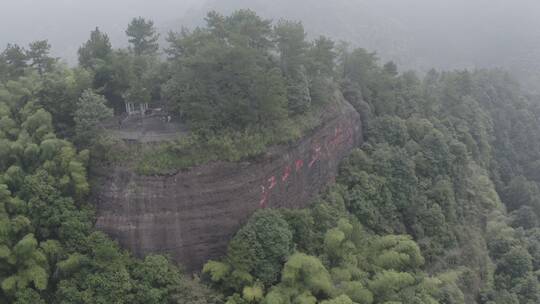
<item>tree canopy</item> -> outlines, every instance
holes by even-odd
[[[337,43],[324,36],[310,41],[300,21],[267,20],[246,9],[226,16],[210,11],[204,26],[167,35],[166,59],[159,56],[159,37],[152,21],[141,17],[134,18],[126,30],[130,49],[114,49],[107,34],[96,28],[79,50],[79,67],[68,67],[51,56],[48,40],[36,41],[25,47],[9,43],[0,54],[0,301],[7,303],[102,303],[355,304],[465,304],[540,303],[540,123],[539,97],[525,93],[503,70],[430,71],[421,77],[410,71],[403,71],[393,62],[380,64],[375,53]],[[136,173],[153,174],[218,160],[237,161],[264,153],[269,145],[290,144],[321,124],[324,112],[338,110],[344,98],[361,113],[365,142],[342,161],[335,184],[324,189],[308,209],[259,210],[232,237],[225,256],[207,263],[199,277],[191,278],[165,256],[153,255],[137,260],[102,233],[94,229],[94,211],[88,196],[91,190],[88,175],[90,165],[121,165],[127,154],[141,165]],[[192,134],[176,141],[153,146],[146,150],[116,142],[102,132],[101,122],[125,111],[124,102],[160,104],[188,125]]]

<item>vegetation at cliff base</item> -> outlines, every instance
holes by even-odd
[[[94,211],[88,200],[90,188],[88,180],[89,150],[102,133],[100,121],[111,117],[118,97],[118,78],[105,76],[121,72],[107,62],[120,54],[112,51],[105,35],[95,29],[91,39],[80,49],[81,67],[68,68],[50,56],[47,40],[31,43],[28,49],[11,44],[0,54],[0,303],[28,304],[61,303],[204,303],[219,302],[220,296],[203,285],[187,276],[165,256],[151,255],[141,260],[133,257],[104,234],[94,229]]]
[[[399,73],[394,63],[379,65],[375,55],[362,49],[343,50],[338,59],[339,83],[344,96],[362,115],[367,141],[342,163],[336,185],[329,188],[311,208],[303,210],[261,210],[239,231],[229,245],[227,256],[221,260],[208,262],[203,270],[205,280],[227,297],[229,303],[537,303],[540,299],[538,255],[538,182],[535,164],[540,157],[538,97],[526,95],[505,72],[496,70],[440,72],[432,71],[421,78],[410,72]]]
[[[125,30],[131,47],[114,50],[107,34],[96,27],[78,51],[79,65],[70,68],[51,56],[47,40],[33,42],[27,47],[10,44],[0,53],[0,302],[21,304],[74,303],[263,304],[527,304],[540,303],[540,97],[527,94],[506,72],[498,70],[431,71],[423,76],[401,70],[392,62],[381,64],[374,53],[335,42],[323,36],[309,41],[301,23],[287,20],[269,21],[246,9],[225,16],[211,11],[204,26],[167,35],[166,60],[160,54],[160,36],[151,20],[135,17]],[[236,161],[263,153],[271,144],[290,144],[321,123],[321,117],[334,111],[346,100],[360,113],[366,142],[343,161],[335,184],[322,191],[308,209],[262,209],[251,216],[230,241],[224,257],[207,262],[199,274],[186,274],[178,264],[159,254],[137,259],[96,228],[88,175],[93,166],[132,165],[142,174],[156,174],[217,160]],[[190,127],[190,135],[146,148],[107,136],[105,126],[121,116],[130,104],[142,105],[155,103]]]

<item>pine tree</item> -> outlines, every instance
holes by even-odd
[[[137,55],[154,55],[158,51],[159,47],[158,41],[159,35],[156,31],[154,24],[152,20],[147,20],[142,17],[132,19],[126,31],[126,35],[129,37],[128,41],[132,44],[132,48],[133,52]]]

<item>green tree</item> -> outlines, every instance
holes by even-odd
[[[272,45],[271,39],[272,33],[271,24],[271,20],[262,19],[254,11],[242,9],[232,13],[230,16],[224,17],[218,14],[210,13],[207,18],[208,25],[211,32],[219,38],[227,38],[231,40],[233,44],[248,48],[256,49],[260,51],[268,50]]]
[[[369,289],[374,293],[375,297],[375,302],[379,302],[383,303],[391,301],[398,301],[402,299],[399,294],[402,290],[415,284],[415,279],[412,275],[408,273],[392,271],[393,270],[386,271],[386,270],[376,274],[374,278],[369,282]]]
[[[385,72],[393,76],[397,76],[398,74],[398,68],[396,64],[392,61],[388,61],[383,67]]]
[[[528,206],[539,212],[540,208],[540,192],[539,188],[537,184],[528,180],[525,176],[516,176],[509,182],[504,191],[502,196],[508,207],[510,211],[514,211],[524,206]]]
[[[106,101],[104,97],[95,93],[90,90],[86,90],[82,94],[77,105],[77,109],[74,114],[75,126],[75,132],[79,142],[86,144],[90,144],[98,134],[99,127],[99,123],[108,118],[113,117],[113,110],[106,106]]]
[[[227,252],[227,258],[222,262],[210,261],[204,267],[203,272],[209,276],[210,280],[218,286],[229,295],[236,293],[240,294],[246,286],[251,288],[255,282],[259,282],[266,286],[270,286],[277,281],[283,265],[293,250],[292,233],[287,223],[276,210],[262,210],[255,213],[245,225],[239,230],[229,244]]]
[[[80,68],[70,69],[63,66],[57,65],[48,73],[46,77],[42,77],[39,83],[39,88],[37,95],[39,98],[39,104],[43,106],[52,116],[54,125],[56,130],[60,136],[73,136],[73,129],[75,125],[74,116],[77,106],[77,100],[83,91],[92,86],[92,76],[90,72]]]
[[[228,259],[234,268],[252,274],[254,278],[266,284],[270,284],[276,281],[283,264],[292,252],[292,234],[287,223],[276,210],[264,210],[256,213],[250,220],[235,236],[229,245],[228,252]]]
[[[503,256],[497,266],[497,273],[508,275],[512,278],[522,278],[526,276],[532,269],[532,260],[530,254],[524,248],[520,247],[514,247],[507,253]]]
[[[282,282],[285,286],[295,288],[301,291],[308,291],[313,295],[319,296],[330,295],[332,291],[332,282],[329,273],[319,259],[315,257],[306,255],[301,253],[296,253],[291,256],[285,265],[282,274]]]
[[[23,75],[25,69],[28,65],[28,58],[27,53],[25,49],[16,44],[8,44],[1,54],[3,59],[6,63],[7,67],[6,67],[9,78],[14,79],[19,77]]]
[[[301,66],[305,65],[306,61],[306,55],[309,44],[305,41],[306,35],[303,25],[299,22],[296,22],[284,20],[279,20],[274,30],[276,37],[277,46],[280,56],[281,68],[285,75],[289,76],[293,76],[298,73]]]
[[[325,76],[333,76],[336,65],[337,54],[335,50],[335,42],[325,36],[321,36],[315,40],[308,50],[307,54],[309,61],[308,65],[309,67],[308,72],[313,75],[321,74]]]
[[[112,47],[108,35],[105,33],[100,31],[98,27],[96,27],[95,30],[91,31],[89,40],[80,47],[78,51],[78,55],[79,65],[86,68],[95,68],[98,60],[105,61],[109,61],[112,53]]]
[[[27,234],[15,243],[11,249],[3,244],[3,251],[2,264],[7,265],[11,265],[6,269],[2,269],[1,275],[2,279],[0,284],[4,295],[8,298],[14,297],[17,292],[22,291],[27,288],[34,288],[40,291],[44,291],[47,287],[49,275],[48,270],[47,259],[42,250],[38,247],[38,243],[33,234]],[[15,230],[11,233],[17,233],[20,225],[15,225]],[[17,218],[11,223],[16,224]]]
[[[289,111],[293,114],[301,114],[306,112],[310,109],[312,101],[311,99],[310,86],[309,80],[304,66],[300,66],[296,72],[291,77],[287,78],[288,84],[287,91],[288,103],[288,107]]]
[[[39,74],[41,75],[47,72],[51,71],[52,67],[57,60],[57,59],[49,56],[51,46],[47,40],[39,40],[41,41],[36,41],[29,44],[29,48],[26,54],[29,60],[31,61],[30,66],[36,68]]]
[[[287,102],[286,84],[278,68],[275,68],[263,74],[259,74],[255,81],[254,88],[255,92],[253,97],[251,106],[253,114],[252,115],[256,117],[255,125],[264,126],[269,126],[274,127],[278,124],[286,119],[287,115],[285,110]]]
[[[159,48],[158,40],[159,36],[154,26],[154,22],[151,20],[147,20],[142,17],[138,17],[132,19],[126,31],[126,35],[128,36],[128,40],[131,45],[133,52],[137,55],[155,55]]]
[[[133,57],[128,52],[121,50],[113,51],[108,61],[100,60],[96,60],[94,71],[93,88],[98,92],[102,94],[106,97],[109,106],[114,109],[115,113],[122,113],[125,109],[125,101],[123,96],[130,87],[131,82],[133,78],[132,70],[133,62]]]
[[[340,296],[330,300],[321,301],[320,303],[323,304],[352,304],[354,303],[349,297],[345,295],[342,295]]]
[[[420,268],[424,263],[424,259],[417,244],[408,236],[402,236],[388,235],[377,239],[372,245],[375,252],[373,255],[373,264],[378,267],[388,270],[407,271],[413,271]]]
[[[272,30],[268,21],[260,18],[251,11],[238,11],[227,17],[214,13],[208,15],[206,28],[200,28],[192,32],[185,31],[169,35],[170,46],[167,52],[171,54],[172,76],[164,87],[164,95],[183,118],[192,124],[194,128],[214,131],[228,128],[238,131],[276,127],[287,115],[285,90],[288,82],[278,71],[268,55]]]

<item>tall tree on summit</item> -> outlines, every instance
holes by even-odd
[[[79,59],[79,64],[86,68],[91,68],[95,65],[97,60],[106,61],[112,53],[112,46],[109,38],[107,34],[100,31],[97,26],[94,31],[92,31],[90,35],[90,39],[81,46],[78,51]]]
[[[41,41],[36,41],[29,44],[29,50],[26,52],[27,58],[31,60],[31,66],[37,69],[38,73],[41,75],[46,72],[51,71],[52,67],[57,60],[57,59],[49,56],[51,47],[47,40],[39,40]]]
[[[137,55],[152,55],[156,53],[159,49],[159,45],[157,42],[159,35],[156,31],[153,21],[144,19],[143,17],[137,17],[132,20],[128,26],[126,33],[129,38],[128,41],[132,44],[132,48],[133,52]]]
[[[275,27],[276,44],[280,55],[281,68],[284,75],[287,79],[288,86],[287,91],[289,111],[293,114],[298,114],[305,113],[309,108],[311,104],[311,98],[309,84],[310,80],[306,70],[307,56],[306,56],[309,45],[305,40],[306,34],[303,25],[299,22],[295,22],[281,19]]]
[[[305,40],[307,35],[301,22],[297,22],[285,20],[280,20],[274,30],[275,32],[277,48],[280,55],[281,67],[285,75],[290,76],[300,71],[300,67],[306,63],[306,55],[309,45]]]
[[[21,77],[24,73],[24,69],[28,66],[28,58],[26,54],[26,50],[22,47],[16,44],[8,44],[4,50],[0,55],[6,66],[6,70],[8,77],[13,78]]]

